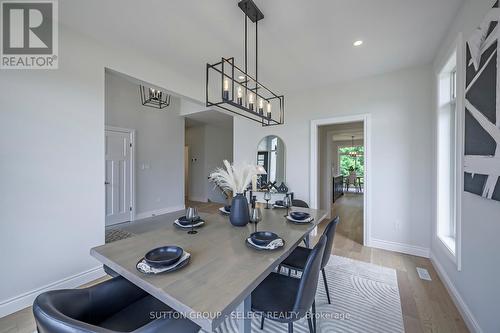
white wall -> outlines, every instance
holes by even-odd
[[[283,139],[287,148],[287,183],[298,199],[309,200],[310,120],[350,114],[371,114],[372,124],[372,200],[370,204],[372,217],[371,240],[383,240],[375,245],[385,244],[425,254],[430,247],[431,211],[432,195],[429,177],[432,171],[432,117],[433,113],[432,96],[432,77],[430,67],[419,67],[331,86],[298,94],[288,94],[286,104],[286,125],[264,129],[251,122],[235,117],[235,160],[253,160],[256,146],[260,139],[266,135],[275,134]]]
[[[233,161],[233,132],[231,127],[221,127],[210,124],[199,123],[200,125],[191,127],[186,129],[186,145],[189,146],[190,163],[189,168],[189,188],[188,195],[190,200],[196,201],[207,202],[207,201],[225,203],[225,198],[219,190],[214,187],[213,183],[209,182],[208,177],[212,171],[219,167],[223,167],[223,160]],[[197,161],[192,161],[194,157]]]
[[[214,184],[208,181],[207,176],[218,167],[223,167],[223,160],[233,161],[233,131],[232,127],[219,127],[211,125],[205,125],[205,145],[206,153],[205,168],[206,172],[205,176],[204,183],[207,188],[207,199],[212,202],[226,203],[226,200],[222,193],[219,189],[214,188]]]
[[[189,189],[188,194],[188,199],[194,201],[207,202],[207,188],[205,184],[205,178],[207,177],[205,167],[205,147],[204,143],[205,131],[205,126],[195,126],[186,129],[185,143],[189,148],[189,172],[188,185]]]
[[[89,255],[90,248],[104,243],[104,68],[111,67],[115,70],[202,101],[204,88],[204,67],[201,63],[199,77],[184,77],[164,63],[158,63],[132,50],[113,49],[61,27],[59,41],[59,69],[50,71],[42,70],[3,70],[0,76],[0,182],[3,194],[0,200],[0,261],[10,264],[8,269],[3,269],[0,278],[0,316],[31,304],[33,299],[40,291],[53,288],[74,287],[102,274],[101,265]]]
[[[184,118],[180,116],[180,98],[172,97],[169,107],[161,110],[141,105],[137,84],[109,71],[105,73],[105,125],[110,126],[135,129],[135,180],[136,214],[137,218],[149,217],[153,214],[159,214],[184,209],[183,159],[184,143]]]
[[[432,253],[433,261],[456,299],[463,316],[472,332],[500,332],[500,320],[498,316],[498,305],[500,298],[500,287],[498,281],[500,274],[499,256],[500,250],[500,243],[497,238],[500,233],[500,203],[495,201],[487,200],[472,194],[462,192],[462,246],[461,271],[457,271],[457,266],[452,262],[435,236],[436,232],[435,221],[433,226]],[[446,60],[448,51],[453,48],[459,33],[463,33],[464,39],[468,39],[474,29],[479,25],[494,2],[489,0],[466,0],[443,43],[434,63],[436,75]],[[437,87],[435,81],[433,86]]]

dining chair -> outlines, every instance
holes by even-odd
[[[295,207],[305,208],[309,208],[309,206],[305,201],[297,199],[293,199],[292,202],[292,206]]]
[[[310,252],[305,264],[302,275],[300,279],[290,277],[277,273],[272,273],[253,291],[251,296],[252,306],[252,311],[262,314],[261,329],[263,329],[265,318],[288,324],[288,333],[293,333],[293,326],[294,322],[304,317],[307,317],[309,329],[310,333],[314,333],[313,323],[311,317],[315,315],[314,304],[322,258],[327,240],[325,236],[322,236],[317,244]]]
[[[33,306],[33,312],[36,322],[38,333],[109,333],[122,332],[145,333],[167,332],[178,333],[191,333],[198,332],[200,328],[188,319],[177,319],[181,316],[173,315],[174,311],[169,307],[122,277],[117,277],[87,288],[49,291],[41,294],[35,299]]]
[[[321,270],[326,293],[327,295],[328,304],[331,304],[331,302],[325,269],[325,268],[329,261],[333,245],[336,229],[339,222],[339,217],[337,216],[328,224],[323,233],[323,235],[327,240],[321,264]],[[310,254],[312,250],[308,248],[298,246],[279,266],[298,271],[303,271],[306,266],[307,261]],[[281,271],[281,268],[278,269]]]

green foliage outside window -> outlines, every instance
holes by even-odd
[[[356,170],[357,177],[358,176],[364,177],[364,146],[357,146],[353,147],[345,147],[339,148],[340,170],[342,176],[349,176],[351,170]],[[358,156],[352,156],[348,154],[355,152]]]

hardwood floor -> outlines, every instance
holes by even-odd
[[[406,333],[457,333],[468,332],[464,322],[432,265],[429,259],[362,246],[363,234],[362,230],[363,206],[362,195],[348,194],[340,199],[333,210],[334,215],[340,215],[340,222],[335,238],[333,254],[392,268],[396,270],[400,292],[403,316]],[[36,329],[30,307],[0,319],[0,333],[32,333]],[[186,202],[186,206],[197,206],[200,212],[216,213],[221,204],[209,203]],[[416,267],[422,267],[428,269],[433,281],[425,281],[420,279],[416,271]],[[321,236],[326,220],[320,226],[317,234]]]
[[[395,269],[397,273],[405,329],[406,333],[432,332],[453,333],[469,332],[465,324],[446,289],[439,278],[429,259],[362,246],[363,234],[363,196],[358,194],[347,194],[341,198],[332,210],[332,216],[340,216],[340,221],[334,243],[333,254],[371,263]],[[431,275],[432,281],[420,280],[416,270],[417,266],[427,269]],[[322,230],[318,232],[319,236]]]

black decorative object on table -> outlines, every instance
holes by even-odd
[[[242,193],[238,193],[232,200],[231,209],[229,219],[232,225],[237,226],[243,226],[247,225],[250,219],[249,212],[248,202],[246,197]]]
[[[272,182],[271,181],[267,183],[267,187],[268,191],[271,191],[274,187],[277,191],[276,182],[277,181]]]
[[[277,188],[277,191],[280,193],[286,193],[288,192],[288,188],[284,183],[283,181]]]

